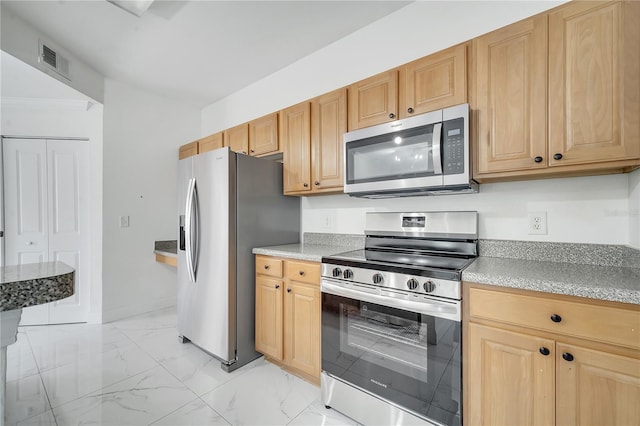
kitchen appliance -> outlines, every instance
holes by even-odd
[[[344,138],[344,173],[345,179],[344,192],[351,196],[373,198],[444,194],[460,192],[478,192],[478,184],[472,178],[470,167],[469,128],[469,104],[462,104],[452,107],[345,133]]]
[[[260,356],[254,349],[255,319],[255,269],[252,251],[255,247],[299,242],[300,220],[300,199],[283,196],[282,177],[282,163],[235,153],[228,148],[222,148],[178,161],[178,188],[180,216],[178,262],[178,335],[183,342],[189,341],[221,360],[222,368],[230,372]]]
[[[366,215],[365,248],[322,258],[322,354],[321,391],[323,403],[364,424],[413,425],[417,424],[460,425],[461,416],[461,273],[477,256],[477,212],[433,212],[403,213],[371,212]]]

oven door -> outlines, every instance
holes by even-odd
[[[459,425],[461,412],[461,332],[460,321],[405,310],[329,293],[323,289],[322,300],[322,370],[337,379],[359,388],[426,419],[447,425]]]

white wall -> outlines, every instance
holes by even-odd
[[[629,224],[629,245],[638,249],[640,249],[640,169],[639,169],[629,175],[629,204],[628,208]]]
[[[102,132],[103,127],[102,118],[103,108],[101,104],[94,103],[92,107],[88,110],[80,108],[81,104],[77,101],[46,100],[10,99],[3,98],[0,131],[1,135],[24,136],[57,137],[73,137],[88,138],[90,146],[90,223],[90,303],[88,317],[89,322],[101,322],[102,316],[102,156],[103,143]]]
[[[199,137],[200,113],[198,109],[145,92],[123,83],[107,79],[105,83],[104,128],[104,195],[103,318],[105,322],[147,311],[173,305],[176,301],[176,269],[156,262],[152,252],[154,240],[177,239],[177,210],[176,179],[178,146]],[[122,214],[130,216],[130,228],[119,228],[119,218]]]
[[[479,194],[380,200],[353,199],[344,195],[305,197],[302,203],[302,231],[309,232],[363,233],[364,213],[371,210],[391,211],[398,210],[477,210],[480,214],[480,238],[620,244],[640,246],[640,227],[638,223],[640,200],[640,178],[636,172],[631,175],[617,175],[518,182],[482,185]],[[202,136],[221,130],[291,105],[424,56],[553,7],[563,2],[484,1],[424,2],[418,1],[380,20],[202,110]],[[548,235],[528,235],[527,212],[546,211],[548,218]]]
[[[71,87],[100,102],[103,102],[103,76],[65,50],[45,34],[40,32],[4,8],[0,7],[0,44],[3,51],[7,52],[26,63],[46,73],[52,77],[61,81]],[[70,71],[71,81],[66,80],[38,61],[39,51],[39,40],[45,41],[61,55],[67,58],[70,62]]]
[[[454,195],[413,197],[378,200],[351,198],[345,195],[305,197],[302,203],[302,227],[305,232],[321,232],[362,234],[364,230],[365,211],[416,211],[471,210],[479,212],[479,238],[609,244],[626,244],[628,224],[628,175],[599,176],[490,184],[480,185],[480,193]],[[547,212],[548,235],[528,235],[527,212]]]

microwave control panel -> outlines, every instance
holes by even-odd
[[[442,162],[443,174],[448,175],[460,174],[465,172],[465,161],[464,157],[465,151],[464,140],[465,136],[464,121],[462,118],[456,119],[443,122]]]

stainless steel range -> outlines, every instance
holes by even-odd
[[[365,249],[322,258],[322,362],[321,385],[323,403],[366,425],[404,425],[413,424],[459,425],[461,421],[461,278],[462,270],[477,258],[477,212],[445,212],[383,213],[367,213],[365,225]]]

